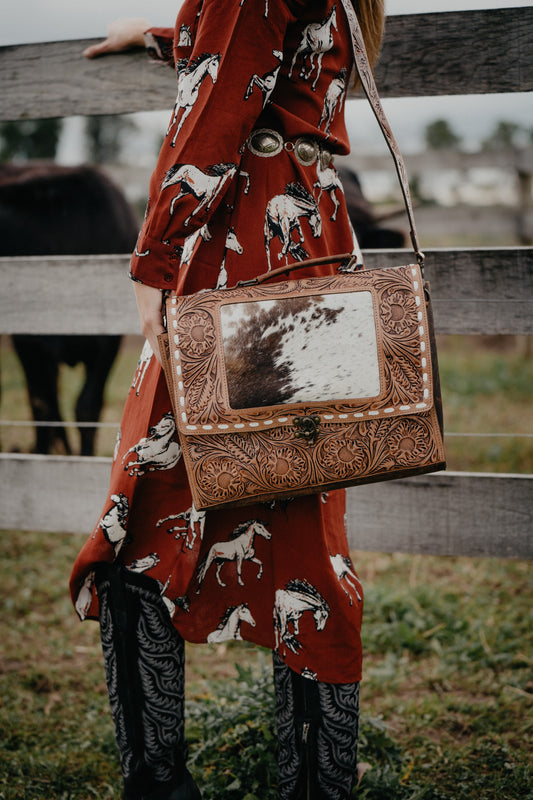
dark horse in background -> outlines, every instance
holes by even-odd
[[[99,170],[91,166],[65,167],[52,164],[39,163],[23,165],[0,165],[0,256],[41,256],[127,253],[133,251],[138,231],[138,222],[122,191]],[[24,370],[34,421],[61,421],[58,400],[58,368],[61,363],[73,366],[81,362],[85,367],[85,380],[76,404],[76,418],[78,422],[95,422],[100,418],[105,383],[119,348],[121,337],[116,335],[19,335],[12,336],[14,346]],[[35,451],[39,453],[61,452],[72,453],[64,427],[37,426]],[[96,429],[92,427],[81,427],[81,455],[93,455]]]

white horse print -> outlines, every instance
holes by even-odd
[[[319,195],[317,201],[319,204],[323,193],[326,192],[329,196],[333,204],[333,212],[330,219],[335,222],[340,204],[336,196],[337,191],[344,193],[343,185],[334,167],[330,166],[322,169],[317,161],[317,181],[313,184],[314,188],[319,188]]]
[[[220,586],[226,587],[220,576],[222,566],[227,562],[236,562],[237,580],[240,586],[245,586],[242,577],[242,566],[244,561],[250,561],[259,567],[257,579],[261,579],[263,572],[263,565],[260,559],[255,556],[254,537],[259,535],[268,541],[272,536],[262,521],[252,519],[237,525],[228,541],[216,543],[212,546],[199,567],[197,593],[199,593],[202,584],[211,565],[216,563],[216,578]]]
[[[278,238],[282,246],[277,260],[285,259],[287,264],[289,255],[296,260],[300,261],[306,259],[308,254],[302,245],[304,237],[300,221],[301,216],[308,220],[314,239],[320,237],[322,230],[322,222],[317,202],[311,194],[303,185],[296,183],[290,183],[285,188],[285,193],[273,197],[267,204],[265,216],[264,230],[265,246],[269,270],[271,269],[270,245],[273,238]],[[298,235],[298,241],[293,240],[293,230]]]
[[[91,570],[86,577],[78,594],[75,605],[75,608],[81,620],[85,620],[92,601],[92,590],[95,578],[95,572]]]
[[[141,440],[127,451],[122,460],[123,465],[130,455],[137,456],[135,460],[126,461],[123,471],[127,471],[130,476],[141,477],[148,472],[159,470],[165,470],[173,468],[178,462],[181,456],[181,448],[178,442],[174,441],[176,430],[176,424],[172,413],[167,412],[156,425],[149,428],[149,435]]]
[[[246,603],[228,608],[222,617],[217,629],[207,636],[207,643],[218,643],[230,640],[242,640],[242,636],[240,632],[241,623],[245,622],[255,627],[255,621]]]
[[[136,389],[136,395],[139,396],[140,389],[153,355],[153,351],[147,339],[145,341],[137,365],[131,386],[132,389]]]
[[[337,30],[336,5],[334,5],[325,21],[321,23],[317,22],[310,23],[303,29],[298,47],[294,55],[288,77],[290,78],[299,57],[301,58],[301,65],[299,77],[308,81],[316,68],[316,77],[311,87],[314,91],[322,69],[322,60],[325,53],[332,49],[334,43],[333,39],[332,28]],[[306,62],[309,58],[309,68],[306,74]]]
[[[157,565],[161,561],[157,553],[151,553],[146,556],[142,558],[136,559],[129,565],[128,564],[127,569],[133,572],[139,573],[143,573],[151,569]]]
[[[265,7],[264,16],[265,20],[268,16],[269,10],[269,0],[265,0]],[[247,0],[240,0],[240,6],[242,7],[246,1]],[[256,2],[256,0],[252,0],[252,2]]]
[[[170,145],[174,147],[178,135],[186,119],[191,112],[198,98],[200,87],[205,79],[209,76],[213,84],[216,83],[220,58],[220,54],[203,53],[193,60],[189,62],[185,68],[177,70],[178,74],[178,92],[167,134],[168,135],[177,121],[181,111],[182,113]]]
[[[178,164],[171,167],[166,174],[161,186],[162,190],[171,187],[179,187],[179,193],[172,198],[169,208],[169,212],[172,217],[176,203],[182,198],[191,195],[198,200],[197,206],[185,220],[183,224],[187,227],[192,217],[204,209],[208,210],[222,189],[225,183],[235,175],[237,168],[237,164],[221,162],[210,166],[205,172],[192,164]]]
[[[362,602],[362,594],[358,591],[357,584],[362,589],[362,584],[354,571],[352,563],[349,558],[339,553],[334,556],[330,556],[331,564],[336,575],[343,590],[348,597],[351,605],[353,604],[353,599],[351,594],[343,584],[343,580],[352,588],[359,602]]]
[[[212,237],[208,229],[208,225],[206,224],[185,239],[181,259],[181,265],[189,265],[195,251],[196,245],[200,238],[204,241],[210,241]]]
[[[179,47],[186,46],[192,46],[192,37],[191,30],[190,26],[184,24],[180,26],[178,45]]]
[[[234,228],[230,228],[227,233],[223,258],[217,280],[216,289],[223,289],[227,288],[228,276],[225,264],[226,264],[226,257],[228,250],[235,252],[239,255],[243,254],[243,249],[238,240]]]
[[[320,128],[325,122],[324,132],[329,136],[330,132],[330,128],[336,112],[341,110],[346,87],[346,80],[347,72],[346,67],[342,69],[331,82],[326,93],[322,112],[318,126]]]
[[[115,442],[113,458],[113,462],[117,460],[118,455],[122,436],[121,427],[119,426],[117,433]]]
[[[329,606],[317,589],[306,580],[295,579],[288,582],[285,589],[277,590],[275,596],[275,602],[273,611],[276,647],[277,650],[283,644],[293,653],[298,654],[302,647],[297,637],[299,633],[299,620],[304,612],[311,611],[314,618],[316,630],[320,631],[324,629],[330,612]],[[292,625],[292,632],[288,627]]]
[[[268,103],[275,87],[278,74],[281,67],[281,63],[283,59],[283,53],[278,50],[273,50],[272,53],[280,62],[275,68],[261,76],[254,73],[251,78],[248,85],[243,99],[247,101],[252,94],[256,86],[261,90],[263,97],[263,101],[262,108],[264,109]]]
[[[192,549],[198,536],[202,541],[205,524],[206,511],[197,511],[193,503],[190,508],[183,512],[166,517],[157,521],[156,527],[161,527],[164,523],[169,521],[180,520],[180,524],[167,528],[167,533],[174,534],[174,538],[177,540],[181,538],[185,538],[185,548]]]
[[[105,513],[97,525],[102,531],[105,539],[113,547],[115,556],[118,554],[126,538],[127,532],[125,528],[129,511],[129,499],[121,492],[117,495],[113,493],[110,497],[113,504],[111,508]]]

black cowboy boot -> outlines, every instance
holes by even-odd
[[[302,677],[288,668],[278,655],[274,652],[274,680],[276,704],[276,721],[278,733],[278,759],[279,773],[278,800],[349,800],[357,776],[357,748],[359,705],[359,684],[328,684]]]
[[[184,729],[184,642],[170,622],[169,615],[155,581],[144,575],[134,573],[117,564],[100,564],[95,571],[100,610],[100,627],[107,684],[124,782],[124,800],[201,800],[200,791],[186,767],[186,747]]]

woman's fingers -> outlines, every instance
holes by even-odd
[[[93,58],[102,55],[115,52],[120,52],[136,46],[144,46],[144,33],[150,26],[149,22],[144,18],[120,18],[110,23],[108,27],[108,34],[106,39],[94,45],[89,46],[83,53],[86,58]]]
[[[161,363],[157,336],[165,331],[163,324],[163,296],[162,291],[156,288],[135,282],[134,287],[142,332],[148,341],[159,363]]]

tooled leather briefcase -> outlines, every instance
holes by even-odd
[[[423,255],[419,248],[404,163],[381,106],[351,3],[342,0],[349,20],[359,77],[392,153],[406,205],[416,262],[403,266],[350,272],[352,255],[346,254],[288,265],[228,289],[206,291],[186,296],[171,295],[166,302],[167,333],[160,336],[160,348],[194,505],[199,510],[285,499],[332,489],[445,469],[442,411],[429,288],[423,277]],[[339,264],[338,274],[315,278],[297,278],[269,284],[269,279],[300,268],[337,260]]]

